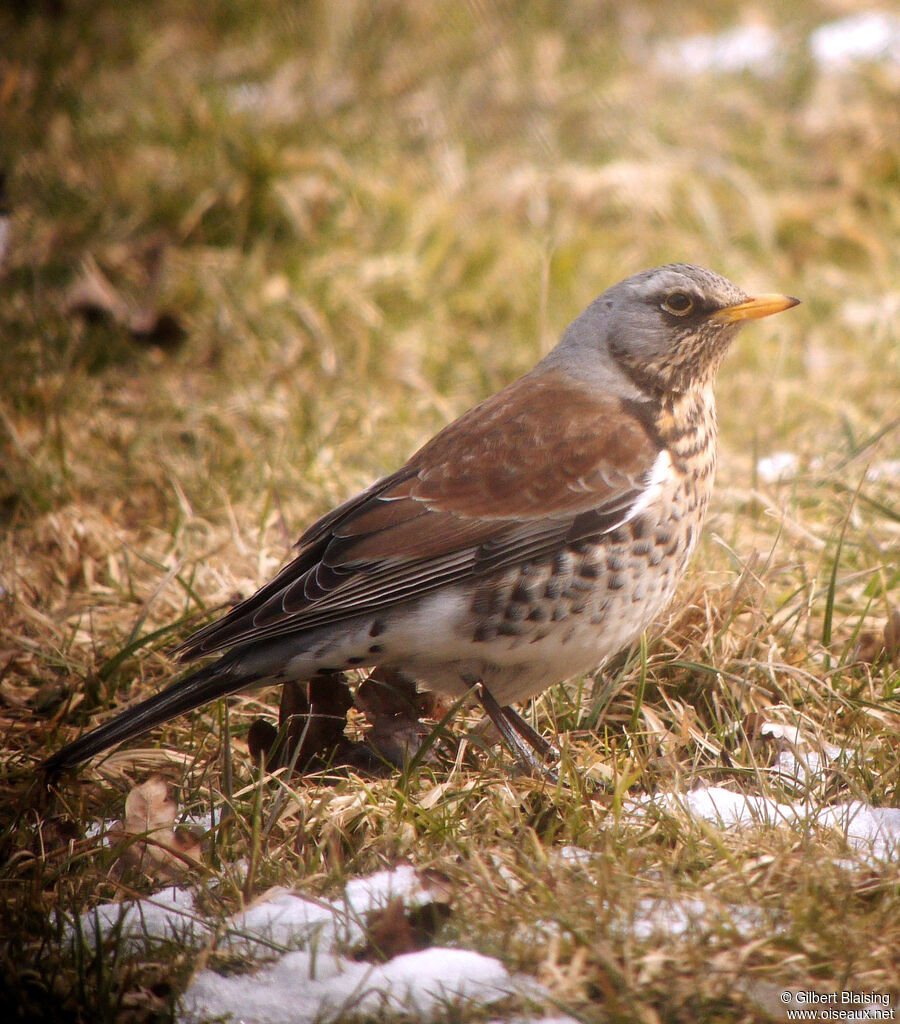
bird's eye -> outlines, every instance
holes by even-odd
[[[662,308],[666,311],[678,316],[684,316],[689,314],[694,308],[694,300],[690,295],[682,291],[673,291],[666,296],[662,304]]]

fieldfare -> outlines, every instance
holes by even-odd
[[[216,654],[214,661],[64,747],[44,763],[48,772],[60,771],[208,702],[259,684],[308,680],[322,673],[373,665],[401,671],[431,690],[458,698],[473,688],[505,739],[520,757],[552,749],[508,706],[532,697],[554,683],[591,670],[634,641],[667,606],[696,544],[710,497],[716,460],[717,426],[712,386],[722,359],[742,323],[792,308],[799,300],[776,293],[750,297],[732,282],[697,266],[673,264],[635,274],[601,294],[567,329],[558,345],[527,374],[465,413],[418,450],[406,464],[315,522],[299,539],[296,557],[253,595],[187,639],[177,652],[184,662]]]

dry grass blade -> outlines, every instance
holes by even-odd
[[[170,1017],[195,968],[227,957],[174,940],[133,945],[122,925],[99,941],[80,915],[155,891],[161,872],[185,868],[199,916],[215,929],[273,885],[331,898],[353,879],[406,860],[449,877],[453,915],[421,923],[390,910],[372,922],[372,957],[426,941],[487,954],[543,983],[553,1005],[587,1021],[777,1020],[783,991],[900,993],[898,852],[886,842],[867,853],[847,815],[857,807],[883,822],[900,806],[898,620],[900,505],[897,69],[895,50],[864,48],[894,15],[875,11],[864,33],[832,24],[855,5],[790,0],[780,4],[499,4],[210,0],[201,18],[176,0],[76,3],[2,4],[0,260],[0,809],[0,1003],[25,1019],[149,1021]],[[272,576],[310,521],[398,463],[452,416],[528,368],[601,288],[649,265],[683,259],[713,267],[752,290],[789,290],[805,300],[790,323],[762,323],[736,345],[718,384],[721,454],[711,516],[667,626],[599,675],[544,694],[526,712],[541,734],[561,737],[560,786],[518,775],[464,706],[436,710],[433,730],[384,707],[368,721],[332,706],[330,742],[370,741],[404,770],[380,776],[323,758],[307,776],[260,772],[250,752],[252,722],[277,718],[273,693],[251,693],[184,718],[44,792],[33,765],[71,735],[168,683],[177,669],[167,652],[187,631]],[[180,793],[177,817],[209,824],[197,863],[179,857],[171,807],[160,789],[124,842],[109,843],[108,830],[149,774]],[[713,806],[755,810],[740,821],[716,819]],[[509,1019],[532,1011],[524,998],[497,1010]],[[122,843],[142,860],[122,874]]]

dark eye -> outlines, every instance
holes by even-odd
[[[667,295],[662,304],[662,308],[668,312],[678,316],[684,316],[690,313],[694,307],[694,300],[688,293],[681,291],[673,291]]]

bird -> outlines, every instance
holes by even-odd
[[[209,702],[263,684],[308,681],[332,672],[374,666],[404,672],[426,689],[457,699],[474,693],[517,759],[540,764],[556,750],[511,707],[564,680],[591,671],[633,643],[666,610],[692,554],[709,504],[717,459],[717,424],[713,385],[727,350],[743,324],[792,308],[801,300],[783,294],[749,294],[722,276],[692,264],[674,263],[634,274],[600,294],[566,329],[559,342],[535,367],[443,428],[399,468],[320,518],[297,541],[294,556],[271,580],[220,618],[190,635],[175,652],[181,662],[217,658],[58,750],[42,764],[53,775]]]

